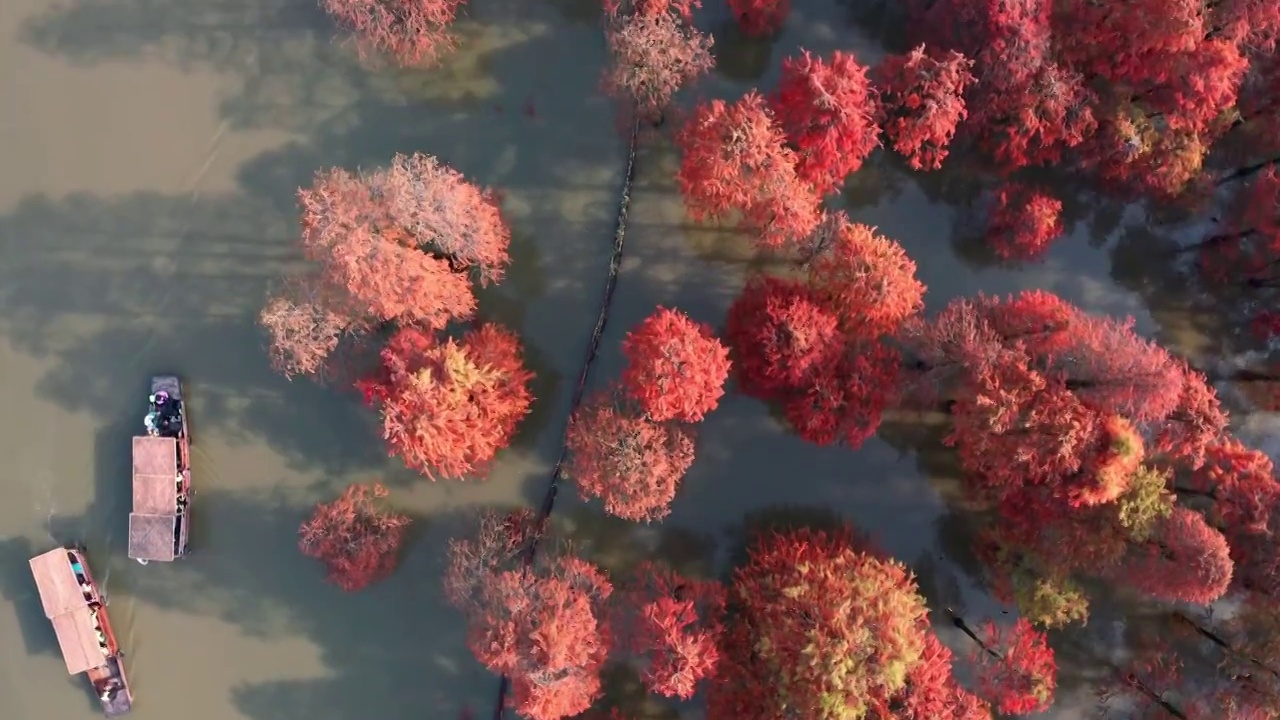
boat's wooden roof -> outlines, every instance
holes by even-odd
[[[167,562],[174,560],[176,514],[151,514],[131,513],[129,517],[129,541],[128,556],[133,559],[162,561]]]
[[[86,605],[56,616],[51,621],[69,674],[75,675],[106,664],[106,658],[100,647],[90,609]]]
[[[86,605],[83,593],[72,569],[66,548],[60,547],[30,559],[29,563],[33,574],[46,616],[51,619]]]
[[[135,513],[170,515],[176,513],[177,443],[174,438],[164,437],[141,436],[133,438],[133,509]]]

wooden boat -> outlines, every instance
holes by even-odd
[[[123,656],[108,618],[106,607],[98,586],[89,571],[82,546],[55,549],[30,559],[30,565],[46,616],[50,619],[68,671],[72,675],[85,673],[101,703],[104,714],[108,717],[117,717],[131,712],[133,699],[122,660]]]
[[[172,376],[158,376],[151,379],[147,435],[132,438],[133,474],[133,510],[129,517],[129,557],[145,565],[152,560],[168,562],[187,554],[188,546],[191,488],[190,428],[179,380]],[[157,395],[167,393],[167,399],[157,404]]]

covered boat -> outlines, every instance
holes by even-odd
[[[145,564],[153,560],[168,562],[187,554],[188,544],[191,489],[189,425],[178,378],[171,376],[152,377],[148,414],[146,420],[147,435],[132,438],[133,475],[133,509],[129,518],[129,557]]]
[[[117,717],[131,712],[133,699],[122,661],[122,655],[108,618],[106,607],[97,585],[89,571],[82,547],[55,549],[33,558],[29,562],[44,610],[52,625],[68,671],[72,675],[86,673],[107,717]]]

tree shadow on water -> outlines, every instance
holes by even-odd
[[[444,603],[440,586],[446,556],[438,550],[461,526],[461,516],[416,517],[397,571],[389,578],[356,593],[345,593],[324,580],[322,566],[297,551],[297,527],[310,511],[309,503],[282,493],[230,493],[213,490],[200,496],[200,511],[209,527],[208,547],[159,572],[135,573],[135,593],[149,604],[181,613],[214,617],[235,626],[249,636],[265,639],[301,638],[317,646],[327,673],[319,677],[295,678],[242,685],[233,689],[233,702],[242,714],[255,720],[349,720],[360,716],[388,720],[457,717],[462,706],[491,698],[493,678],[468,657],[461,617]]]
[[[44,367],[36,388],[46,398],[108,422],[141,423],[148,376],[160,372],[178,373],[187,385],[194,427],[236,442],[265,441],[296,466],[335,469],[376,465],[383,460],[368,415],[354,399],[304,381],[289,383],[269,369],[255,315],[271,280],[287,266],[290,222],[260,200],[235,194],[195,201],[145,192],[113,199],[78,194],[56,202],[40,195],[23,201],[12,214],[0,218],[0,249],[6,258],[0,276],[0,329],[15,348],[40,360]],[[127,455],[129,433],[118,439]]]
[[[752,82],[760,79],[769,69],[777,37],[751,37],[743,33],[737,22],[732,18],[727,18],[718,24],[713,33],[715,40],[711,50],[715,62],[713,71],[729,80],[745,82]]]
[[[375,92],[385,92],[349,50],[331,42],[337,30],[315,2],[292,0],[216,0],[194,3],[178,0],[74,0],[28,19],[21,29],[21,39],[31,47],[89,66],[113,60],[158,60],[185,71],[207,69],[241,78],[234,92],[223,97],[220,109],[233,128],[274,127],[305,131],[345,110],[359,98]]]
[[[714,538],[709,535],[667,524],[643,524],[621,519],[605,513],[598,507],[585,504],[576,498],[562,497],[575,491],[566,483],[561,486],[556,511],[552,516],[552,524],[556,536],[566,541],[571,549],[607,572],[616,586],[642,562],[651,561],[689,577],[699,578],[711,576],[714,545]]]
[[[743,567],[748,563],[750,550],[763,538],[802,531],[820,532],[830,535],[836,535],[847,530],[852,531],[856,542],[871,542],[870,538],[856,527],[851,520],[828,508],[795,504],[778,504],[765,507],[747,514],[740,523],[728,529],[728,560],[731,568]]]
[[[17,536],[0,539],[0,595],[12,603],[22,636],[24,649],[29,656],[41,655],[62,656],[50,622],[45,616],[42,604],[33,579],[28,562],[34,556],[50,548],[37,549],[29,538]]]

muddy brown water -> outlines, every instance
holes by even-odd
[[[0,280],[1,455],[6,459],[6,496],[0,511],[0,704],[8,720],[95,718],[97,709],[80,678],[67,678],[27,570],[25,559],[54,545],[83,539],[107,588],[134,684],[137,718],[283,720],[448,719],[466,706],[485,714],[497,684],[467,653],[459,617],[440,602],[438,580],[444,541],[476,507],[539,503],[606,272],[623,149],[611,106],[596,92],[603,47],[587,1],[477,0],[460,28],[462,47],[439,71],[420,73],[362,69],[308,0],[6,0],[0,14]],[[537,380],[537,409],[486,483],[433,484],[412,477],[383,457],[370,414],[351,396],[271,374],[252,318],[271,281],[293,263],[294,190],[323,166],[368,167],[413,150],[436,154],[474,180],[504,189],[515,236],[511,278],[483,300],[484,313],[520,330]],[[961,594],[977,615],[993,610],[965,571],[953,516],[913,453],[875,439],[859,452],[811,447],[784,433],[760,403],[732,395],[700,429],[699,458],[666,525],[640,526],[614,521],[562,491],[556,515],[586,553],[615,570],[654,554],[694,572],[722,561],[744,516],[783,504],[839,511],[919,570],[930,593]],[[845,194],[853,215],[901,241],[918,264],[933,309],[959,294],[1047,288],[1094,310],[1137,316],[1141,329],[1200,353],[1207,347],[1194,319],[1163,298],[1144,271],[1127,270],[1089,239],[1111,232],[1085,220],[1036,267],[1009,270],[985,266],[954,232],[958,201],[981,189],[961,172],[914,178],[883,159],[862,170]],[[658,304],[674,305],[716,326],[753,263],[740,235],[687,224],[671,179],[675,159],[663,142],[649,142],[641,152],[627,255],[594,386],[618,372],[620,336]],[[140,427],[147,376],[172,371],[187,378],[196,444],[193,556],[173,565],[138,566],[125,558],[130,436]],[[417,523],[403,567],[391,580],[361,594],[341,594],[296,549],[296,527],[311,504],[354,480],[383,479]],[[728,96],[775,77],[777,61],[790,49],[850,47],[870,61],[882,51],[832,2],[806,0],[776,43],[747,42],[722,32],[724,71],[701,85],[701,93]],[[1075,718],[1090,705],[1086,687],[1066,690],[1052,717]],[[640,718],[669,717],[669,709],[633,706]],[[724,26],[722,9],[711,9],[704,26]],[[633,698],[633,682],[610,683]]]

